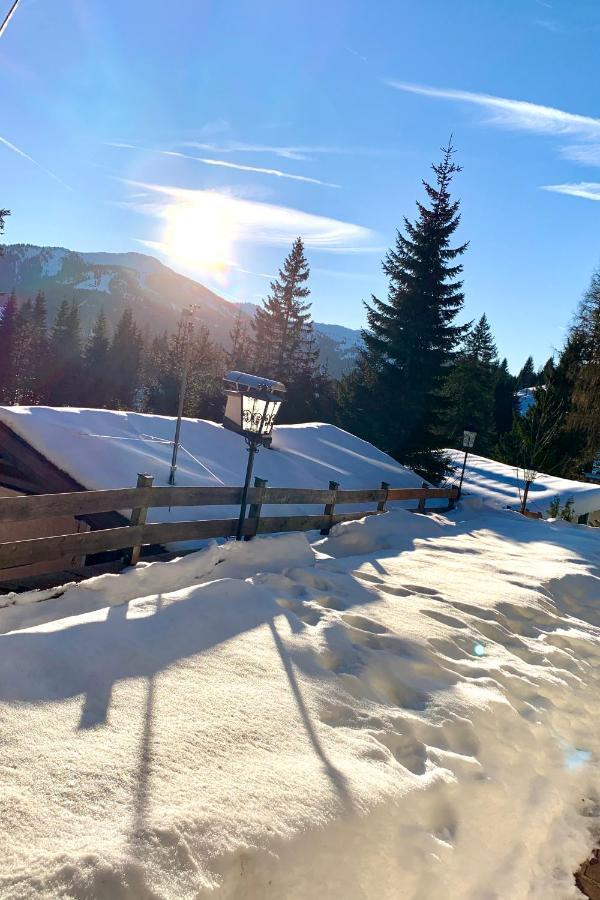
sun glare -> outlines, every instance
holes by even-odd
[[[171,259],[192,269],[224,279],[232,259],[235,224],[232,205],[227,198],[216,193],[204,192],[191,199],[185,198],[167,208],[164,213],[166,221],[163,237],[163,244],[165,251]]]

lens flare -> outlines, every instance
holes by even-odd
[[[220,194],[203,191],[193,198],[182,200],[167,207],[164,212],[166,222],[162,239],[164,250],[173,261],[182,264],[187,268],[222,278],[226,276],[232,258],[235,227],[231,206]]]

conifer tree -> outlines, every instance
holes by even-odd
[[[477,451],[484,454],[490,452],[495,443],[495,420],[494,416],[495,390],[497,379],[497,351],[485,313],[468,333],[453,368],[444,385],[444,395],[447,401],[447,407],[444,416],[446,434],[451,446],[460,446],[463,429],[468,428],[477,432]]]
[[[108,377],[108,401],[109,405],[119,409],[134,409],[140,382],[143,345],[141,335],[134,321],[132,311],[127,307],[123,312],[116,326],[108,355],[107,371]]]
[[[462,267],[457,261],[466,249],[466,244],[451,246],[451,239],[460,222],[459,203],[450,198],[451,179],[461,169],[454,162],[451,141],[443,151],[441,163],[432,166],[435,177],[433,185],[423,181],[428,203],[417,202],[418,215],[415,222],[404,219],[404,233],[398,232],[395,247],[389,251],[382,267],[389,280],[387,302],[374,297],[367,307],[368,328],[363,332],[364,348],[359,378],[351,376],[342,391],[342,422],[399,460],[430,477],[440,477],[446,469],[446,463],[436,449],[439,445],[439,420],[444,403],[441,390],[449,362],[466,329],[453,323],[464,302],[460,277]]]
[[[79,311],[76,303],[63,300],[60,305],[50,334],[48,356],[47,398],[49,404],[57,406],[76,405],[81,395],[81,337]]]
[[[288,386],[293,380],[299,370],[316,365],[316,355],[310,347],[312,336],[312,326],[308,298],[310,291],[307,285],[309,271],[302,240],[298,236],[277,277],[271,284],[270,293],[252,319],[254,360],[256,370],[259,374],[282,381]]]
[[[238,310],[233,327],[229,334],[231,344],[231,348],[227,356],[227,365],[230,370],[243,371],[248,371],[251,365],[252,350],[247,326],[248,318],[243,314],[241,310]]]
[[[18,309],[14,289],[0,311],[0,402],[7,404],[14,403],[15,379],[16,320]]]
[[[494,390],[494,425],[496,434],[499,438],[511,430],[514,416],[516,412],[515,379],[510,373],[507,360],[505,357],[496,369],[496,378]]]
[[[15,322],[15,331],[16,335],[14,361],[14,403],[25,404],[31,403],[34,386],[35,374],[32,369],[33,358],[32,353],[32,320],[33,306],[32,301],[28,298],[19,306]]]
[[[82,374],[83,404],[88,407],[95,408],[101,408],[107,406],[110,401],[109,360],[110,343],[107,322],[104,310],[100,309],[85,345],[82,363]]]
[[[573,378],[572,405],[569,418],[571,428],[585,431],[584,465],[589,465],[600,451],[600,268],[593,274],[590,286],[579,305],[575,321],[570,332],[570,340],[578,346],[580,355],[579,364],[572,372]]]
[[[535,386],[537,382],[537,376],[535,371],[533,357],[529,356],[518,375],[517,374],[516,387],[517,391]]]
[[[31,385],[31,403],[44,403],[46,398],[46,385],[45,381],[47,364],[48,344],[47,311],[46,299],[43,292],[38,291],[33,304],[31,319],[31,333],[30,350],[31,354],[30,369],[32,374]]]

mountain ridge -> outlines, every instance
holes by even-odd
[[[132,251],[117,253],[101,251],[75,251],[67,248],[25,244],[10,244],[3,247],[4,252],[0,259],[0,295],[10,293],[13,289],[20,300],[34,296],[39,290],[44,292],[48,305],[49,322],[53,319],[59,304],[64,299],[78,303],[84,332],[89,331],[99,310],[103,308],[109,322],[113,327],[125,308],[130,307],[140,328],[154,334],[173,329],[183,309],[194,303],[200,308],[199,319],[209,328],[212,339],[228,348],[232,329],[239,309],[251,319],[256,304],[229,301],[197,281],[175,271],[151,255]],[[361,333],[337,324],[314,323],[321,361],[333,377],[339,377],[354,364]]]

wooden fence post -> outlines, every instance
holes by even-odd
[[[334,493],[334,498],[332,503],[325,504],[324,509],[324,516],[333,516],[335,507],[336,497]],[[337,492],[340,486],[338,482],[330,481],[329,484],[329,490],[332,491]],[[328,527],[321,529],[320,534],[323,535],[328,535],[332,526],[331,527],[331,523]]]
[[[252,534],[246,535],[244,539],[245,541],[249,541],[257,534],[262,505],[267,484],[267,480],[255,476],[254,483],[254,487],[258,492],[258,497],[256,502],[250,505],[247,519],[252,520],[253,528]]]
[[[385,490],[385,497],[377,503],[377,512],[384,512],[390,486],[390,484],[382,480],[381,485],[381,490]]]
[[[139,507],[133,509],[129,525],[136,526],[145,524],[147,515],[148,507]],[[135,545],[124,552],[124,560],[126,564],[134,566],[138,563],[141,551],[141,545]],[[140,473],[137,479],[137,488],[143,488],[152,487],[153,483],[153,476]]]
[[[424,513],[426,504],[426,496],[421,496],[423,497],[419,498],[417,510],[418,513]],[[422,490],[428,490],[428,484],[422,481]]]
[[[448,507],[448,511],[455,509],[456,504],[456,500],[453,496],[449,498]],[[454,484],[452,484],[451,487],[452,490],[457,490],[457,486]]]

